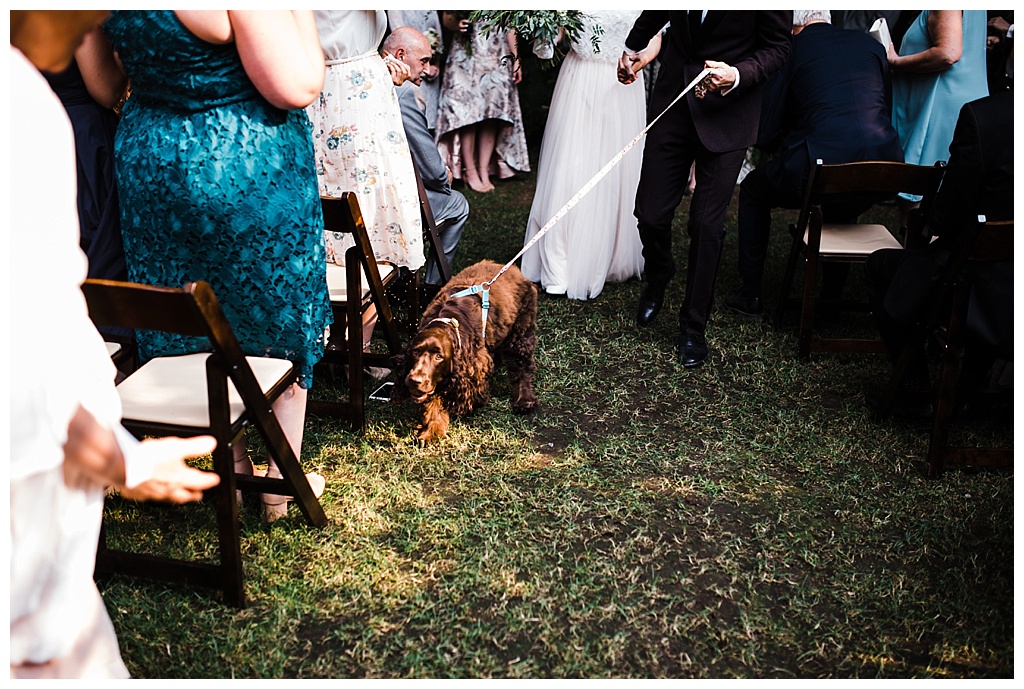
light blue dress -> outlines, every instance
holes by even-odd
[[[949,148],[961,107],[966,103],[988,95],[986,64],[986,30],[987,16],[985,10],[964,10],[962,23],[963,37],[961,59],[945,71],[928,73],[893,72],[893,123],[902,145],[907,163],[925,165],[949,160]],[[932,45],[927,32],[928,10],[921,13],[905,34],[900,51],[901,56],[924,52]]]

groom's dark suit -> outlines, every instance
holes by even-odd
[[[691,202],[688,232],[690,238],[686,291],[679,315],[682,340],[695,334],[701,343],[712,303],[714,284],[724,240],[724,219],[747,148],[755,142],[761,109],[761,85],[783,65],[790,52],[791,11],[709,11],[698,29],[691,29],[686,11],[647,11],[642,12],[624,43],[628,51],[641,51],[653,36],[670,22],[659,56],[661,66],[650,100],[648,119],[658,116],[704,67],[705,60],[721,61],[738,69],[740,83],[725,95],[718,91],[698,100],[692,92],[675,105],[647,134],[635,210],[644,252],[646,285],[643,297],[659,296],[676,271],[671,249],[671,222],[688,180],[690,166],[696,161],[696,188]]]

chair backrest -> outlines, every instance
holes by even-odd
[[[382,279],[355,192],[347,191],[339,198],[321,196],[321,202],[325,231],[351,235],[360,252],[359,262],[370,286],[381,286]],[[390,305],[384,298],[377,306],[378,312],[389,322],[392,317]]]
[[[901,193],[923,196],[922,205],[925,210],[938,188],[944,172],[944,163],[938,162],[931,167],[890,161],[868,161],[838,164],[826,164],[819,158],[811,169],[805,190],[803,202],[797,227],[807,227],[808,216],[812,207],[830,201],[874,196],[879,199]]]
[[[105,280],[86,280],[82,286],[91,318],[97,326],[107,325],[142,330],[152,330],[205,338],[210,342],[214,355],[218,357],[242,398],[246,400],[262,399],[263,393],[250,367],[245,362],[245,355],[209,284],[203,281],[191,282],[179,289]],[[260,417],[266,413],[262,405],[255,405],[254,414]]]
[[[418,169],[414,168],[415,175],[417,183],[419,200],[428,249],[437,265],[441,280],[441,284],[445,284],[451,279],[451,268],[444,253],[436,223],[425,187]]]

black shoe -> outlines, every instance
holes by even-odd
[[[664,300],[665,284],[649,283],[644,284],[639,300],[638,305],[636,318],[638,326],[647,326],[654,320],[660,311]]]
[[[763,321],[764,313],[760,298],[745,299],[739,292],[726,296],[724,303],[726,308],[743,319],[758,322]]]
[[[708,350],[705,338],[702,334],[691,334],[687,335],[681,335],[677,341],[678,351],[678,361],[686,368],[696,368],[702,365],[708,357]]]

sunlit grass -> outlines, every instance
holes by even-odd
[[[1014,673],[1013,584],[1013,477],[1007,473],[953,471],[932,482],[920,475],[927,430],[897,422],[874,423],[861,402],[864,389],[883,380],[889,368],[879,356],[829,355],[800,363],[792,331],[741,323],[718,310],[708,330],[711,361],[694,372],[677,366],[672,345],[682,287],[680,279],[669,290],[666,312],[650,329],[637,330],[632,322],[639,283],[608,285],[598,299],[585,303],[541,296],[537,388],[543,406],[533,418],[512,415],[504,372],[495,374],[493,401],[474,415],[456,419],[443,443],[422,448],[412,440],[413,408],[372,402],[362,437],[324,419],[308,419],[302,462],[327,476],[327,528],[312,529],[293,508],[288,517],[268,526],[252,502],[241,515],[248,608],[226,608],[215,592],[113,576],[101,586],[132,674],[145,678],[327,677],[1012,677]],[[216,557],[209,506],[156,509],[112,502],[106,518],[112,539],[169,552]],[[455,269],[484,258],[505,262],[521,248],[534,178],[527,176],[500,184],[492,195],[469,195],[473,209]],[[733,219],[719,280],[719,299],[736,286]],[[768,275],[779,278],[786,249],[785,213],[776,221]],[[317,372],[317,394],[338,394],[326,372]],[[1012,441],[1012,429],[992,423],[985,436]],[[683,212],[677,218],[677,256],[683,255]]]

